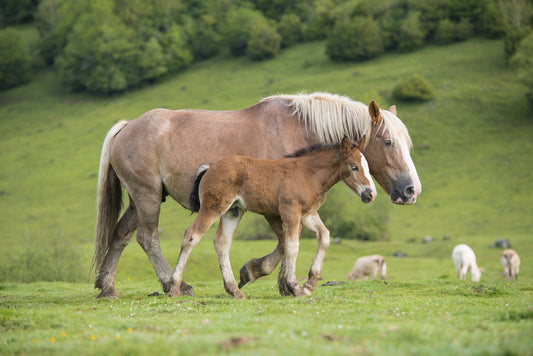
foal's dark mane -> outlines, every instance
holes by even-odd
[[[341,148],[339,143],[334,143],[336,144],[318,144],[307,147],[299,150],[293,153],[285,155],[286,158],[300,157],[309,154],[333,148],[337,149]]]

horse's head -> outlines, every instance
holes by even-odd
[[[351,140],[346,136],[342,139],[340,150],[343,157],[342,171],[341,176],[344,182],[348,186],[361,197],[361,200],[365,203],[369,203],[375,198],[377,193],[375,185],[370,173],[367,161],[361,151],[364,146],[365,138],[364,136],[360,141],[358,147],[353,146]]]
[[[415,204],[418,195],[421,193],[421,184],[417,174],[416,169],[410,155],[411,141],[406,127],[397,117],[395,106],[390,107],[388,111],[381,111],[373,99],[369,105],[369,111],[372,121],[372,130],[366,146],[363,152],[367,159],[371,174],[390,196],[392,202],[396,204]]]

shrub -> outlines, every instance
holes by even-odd
[[[348,19],[341,20],[336,23],[332,32],[327,41],[326,48],[326,53],[331,59],[338,60],[362,60],[374,58],[385,52],[381,35],[381,30],[377,22],[371,18],[367,17],[356,17],[354,20]]]
[[[281,36],[270,26],[265,23],[260,23],[253,27],[250,37],[247,44],[247,54],[254,60],[261,60],[274,57],[279,53],[281,45]]]
[[[17,31],[11,28],[7,28],[0,31],[0,89],[6,89],[29,81],[31,72],[31,67],[30,58],[26,49],[22,43],[21,37]]]
[[[427,82],[421,75],[415,74],[410,78],[404,81],[403,81],[394,88],[392,94],[395,98],[399,100],[410,101],[428,101],[434,98],[434,93],[432,89]]]

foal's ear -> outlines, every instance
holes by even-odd
[[[374,125],[381,123],[382,119],[380,112],[380,110],[375,100],[372,100],[369,104],[369,113],[373,122]]]
[[[350,152],[352,147],[351,140],[346,136],[344,136],[341,142],[341,150],[343,154],[345,157],[349,155]]]
[[[363,135],[359,142],[358,147],[359,151],[361,151],[362,152],[364,148],[366,139],[366,135]]]

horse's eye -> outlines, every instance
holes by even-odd
[[[393,145],[392,146],[392,141],[387,139],[388,140],[384,140],[384,144],[388,147],[392,147]]]
[[[356,164],[352,163],[350,166],[353,171],[358,171],[359,168],[358,167]]]

